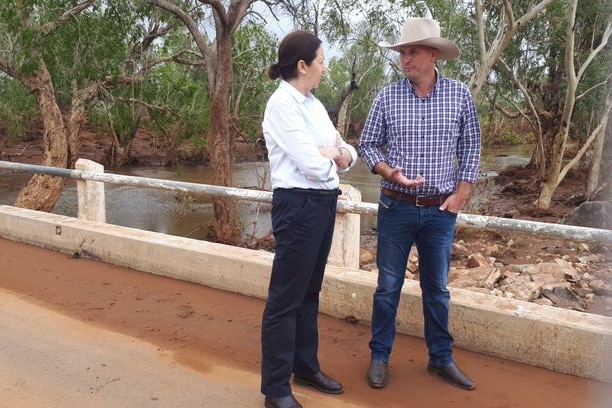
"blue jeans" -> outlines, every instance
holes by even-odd
[[[371,328],[372,336],[369,346],[371,350],[371,359],[388,362],[395,335],[395,326],[397,309],[404,280],[409,253],[413,243],[417,247],[419,258],[419,271],[424,317],[424,334],[429,356],[429,364],[438,366],[452,363],[452,348],[453,339],[448,330],[448,310],[450,295],[446,286],[457,214],[439,210],[438,206],[418,207],[410,203],[395,200],[381,194],[378,207],[377,226],[378,233],[377,250],[378,283],[373,299],[373,307]]]

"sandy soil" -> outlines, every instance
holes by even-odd
[[[33,302],[79,320],[152,343],[180,363],[205,372],[209,361],[223,361],[228,366],[258,374],[260,362],[260,320],[264,304],[262,300],[245,297],[192,284],[82,259],[75,259],[63,254],[0,239],[0,287],[24,297]],[[365,381],[368,359],[369,327],[321,315],[320,320],[320,359],[325,370],[343,382],[346,392],[341,396],[328,397],[365,407],[420,407],[523,408],[527,407],[584,408],[601,408],[612,398],[612,386],[461,350],[455,350],[456,361],[475,379],[478,389],[468,392],[455,388],[425,371],[426,353],[422,339],[401,335],[397,337],[390,367],[389,385],[384,390],[372,390]]]

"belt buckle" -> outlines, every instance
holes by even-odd
[[[420,207],[425,207],[426,205],[422,203],[420,203],[420,200],[423,200],[427,198],[426,196],[416,196],[415,202],[415,206]]]

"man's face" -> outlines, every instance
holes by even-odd
[[[431,71],[433,70],[438,51],[437,49],[423,45],[407,45],[400,48],[400,63],[405,76],[412,81],[421,78],[425,75],[431,75]]]

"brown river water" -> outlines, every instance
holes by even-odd
[[[107,222],[111,224],[181,236],[203,239],[206,232],[199,227],[211,221],[213,211],[210,197],[193,195],[187,196],[170,191],[124,186],[107,183],[105,187],[106,210]],[[181,168],[149,167],[137,167],[120,169],[113,173],[125,175],[205,184],[209,184],[212,177],[212,168],[205,166],[190,166]],[[238,218],[245,236],[264,237],[270,230],[270,205],[265,203],[238,201]],[[531,150],[530,146],[509,146],[492,153],[484,152],[481,167],[482,176],[491,175],[510,165],[528,164]],[[379,191],[379,178],[370,172],[360,159],[351,171],[341,176],[341,184],[348,184],[361,191],[362,202],[377,202]],[[266,162],[235,163],[233,187],[266,190],[270,189],[267,173],[268,166]],[[31,176],[30,174],[0,170],[0,204],[12,205],[20,190]],[[76,217],[77,213],[76,184],[75,180],[69,180],[55,208],[52,213]],[[361,225],[362,231],[367,231],[375,225],[374,216],[362,216]]]

